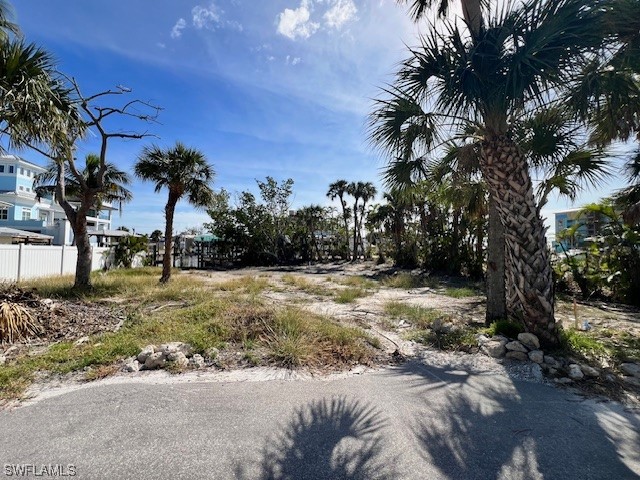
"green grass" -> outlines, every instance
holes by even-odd
[[[447,315],[436,309],[426,308],[395,301],[392,301],[385,304],[384,308],[387,315],[396,320],[404,320],[419,329],[428,329],[436,319],[443,318]]]
[[[475,289],[467,287],[447,287],[444,291],[444,295],[454,298],[463,298],[474,297],[480,295],[479,291]]]
[[[51,345],[44,353],[21,356],[0,367],[0,400],[19,397],[36,376],[77,372],[89,368],[85,376],[88,380],[100,378],[115,372],[117,361],[136,355],[145,345],[178,341],[192,344],[196,353],[204,354],[210,347],[242,349],[245,360],[252,364],[268,364],[286,367],[306,367],[341,366],[357,363],[368,363],[374,356],[374,347],[379,348],[379,343],[360,328],[346,327],[326,317],[315,315],[297,308],[276,308],[265,305],[256,295],[240,296],[236,292],[255,293],[269,285],[263,278],[243,277],[222,286],[224,294],[211,297],[211,290],[221,289],[220,285],[207,285],[196,278],[178,275],[168,286],[159,285],[154,273],[142,268],[139,275],[128,272],[115,275],[111,273],[95,279],[96,287],[90,295],[100,301],[97,293],[114,292],[130,300],[126,305],[130,314],[120,331],[92,335],[87,343],[77,345],[69,341]],[[150,301],[170,301],[187,298],[192,304],[181,308],[145,311],[138,307]],[[66,280],[50,281],[35,282],[47,293],[64,292]],[[177,296],[184,289],[183,296]]]
[[[353,287],[340,290],[335,294],[334,301],[337,303],[346,304],[355,302],[358,298],[362,298],[372,294],[371,292],[359,287]]]
[[[423,276],[412,275],[408,273],[401,273],[385,277],[381,280],[382,285],[391,288],[410,289],[427,287],[434,288],[438,285],[437,281],[431,278]]]
[[[443,350],[454,351],[463,351],[470,352],[477,348],[477,342],[476,337],[478,329],[466,326],[467,327],[457,328],[449,332],[437,332],[431,329],[414,331],[408,338],[417,342]]]
[[[284,284],[295,288],[311,295],[322,296],[333,296],[334,290],[308,280],[303,277],[290,274],[285,274],[280,278]]]
[[[346,286],[367,289],[375,289],[379,286],[377,282],[366,278],[362,276],[348,276],[339,279],[338,283]]]
[[[76,299],[90,301],[102,300],[115,297],[125,300],[134,300],[139,305],[161,302],[182,301],[197,301],[203,299],[209,291],[202,279],[192,276],[177,273],[173,275],[170,282],[164,285],[159,283],[161,269],[154,267],[147,267],[136,269],[120,269],[107,272],[93,272],[92,277],[92,288],[87,290],[73,289],[73,276],[51,277],[23,282],[18,285],[23,288],[34,288],[42,298]]]
[[[524,329],[522,325],[508,320],[499,320],[494,322],[487,328],[482,331],[487,335],[492,336],[501,334],[509,338],[517,338],[518,334],[524,332]]]
[[[219,283],[213,285],[213,289],[230,292],[241,292],[254,295],[258,294],[269,288],[270,284],[267,277],[257,276],[245,276]]]

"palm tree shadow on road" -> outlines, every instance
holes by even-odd
[[[413,432],[425,462],[437,468],[442,478],[461,479],[535,479],[547,478],[578,479],[640,479],[640,453],[638,449],[640,438],[640,423],[637,416],[626,415],[620,405],[598,403],[569,395],[552,387],[516,380],[511,381],[503,376],[470,374],[451,366],[431,367],[418,362],[409,362],[399,367],[400,373],[414,379],[411,387],[419,392],[425,403],[408,425]]]
[[[386,449],[381,432],[387,423],[376,409],[356,400],[349,401],[344,397],[334,397],[312,402],[296,410],[288,424],[281,430],[265,441],[261,454],[261,459],[257,465],[236,467],[236,478],[259,478],[267,480],[302,479],[390,479],[397,478],[391,461],[383,461],[381,456]],[[256,467],[260,474],[255,475]]]

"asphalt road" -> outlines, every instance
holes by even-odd
[[[62,468],[58,473],[75,473],[78,479],[333,479],[344,478],[367,479],[597,479],[618,480],[640,478],[640,418],[614,403],[586,400],[559,389],[536,383],[513,381],[503,375],[470,375],[463,371],[411,362],[398,367],[337,380],[184,383],[162,384],[141,383],[109,384],[86,388],[0,413],[0,476],[17,477],[21,467],[42,474],[44,465]]]

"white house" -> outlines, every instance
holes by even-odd
[[[33,182],[36,175],[45,171],[45,168],[14,155],[0,155],[0,226],[30,232],[53,236],[53,245],[70,245],[73,241],[73,233],[70,225],[63,210],[51,197],[38,199],[33,189]],[[107,231],[111,229],[112,214],[115,208],[108,204],[103,204],[101,212],[90,210],[87,222],[89,230]]]

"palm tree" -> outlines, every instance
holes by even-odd
[[[340,201],[345,232],[345,259],[349,258],[349,222],[350,212],[345,198],[344,197],[348,192],[349,183],[345,180],[341,179],[330,184],[327,196],[332,200],[339,199]]]
[[[353,245],[354,250],[353,252],[352,261],[358,260],[360,247],[362,243],[362,239],[360,231],[363,221],[366,203],[374,198],[377,192],[375,186],[370,182],[363,182],[360,181],[348,183],[346,192],[354,198],[353,212],[354,218]],[[362,204],[359,204],[360,200],[362,200]],[[363,252],[364,254],[364,248],[362,248]]]
[[[179,200],[185,196],[190,204],[196,207],[207,207],[213,199],[214,193],[210,186],[215,174],[213,167],[209,165],[204,154],[196,149],[186,147],[183,143],[177,142],[172,148],[163,149],[154,145],[146,147],[142,151],[134,168],[135,175],[143,180],[150,181],[155,184],[155,193],[159,192],[164,188],[168,188],[168,198],[165,208],[166,225],[165,230],[165,250],[163,260],[163,270],[160,282],[165,283],[169,281],[171,274],[171,258],[173,223],[175,208]]]
[[[433,29],[402,65],[394,85],[386,90],[392,100],[380,100],[373,116],[372,140],[394,156],[402,156],[418,140],[427,152],[435,151],[446,132],[461,131],[472,126],[480,132],[481,148],[480,168],[506,231],[508,278],[515,294],[508,299],[509,315],[522,320],[528,330],[537,334],[547,343],[557,343],[552,282],[544,228],[536,202],[527,159],[513,137],[514,119],[520,118],[524,112],[547,105],[551,88],[561,90],[570,81],[574,69],[584,63],[588,52],[594,51],[601,39],[599,32],[600,10],[587,8],[587,0],[531,1],[496,15],[471,43],[455,23],[445,21],[446,34]],[[390,113],[395,104],[412,102],[429,108],[412,127],[412,134],[399,143],[396,134],[403,124]]]
[[[95,196],[92,206],[96,211],[100,210],[104,202],[116,204],[121,211],[122,206],[133,198],[131,191],[126,188],[132,182],[128,173],[117,169],[114,164],[106,162],[103,180],[103,186]],[[100,168],[100,157],[95,154],[88,154],[85,158],[85,166],[81,173],[84,183],[84,187],[68,169],[65,174],[66,193],[68,197],[79,199],[85,196],[86,190],[98,188],[98,175]],[[46,171],[34,177],[34,189],[39,198],[48,195],[55,196],[58,165],[51,162]]]
[[[361,200],[359,222],[357,228],[359,244],[364,257],[367,259],[367,254],[365,250],[362,234],[362,229],[365,217],[367,203],[373,200],[377,193],[376,187],[370,182],[358,182],[357,187],[359,191]]]
[[[14,14],[13,8],[9,2],[5,0],[0,0],[0,42],[6,42],[9,38],[10,34],[19,35],[20,31],[18,25],[13,22]]]

